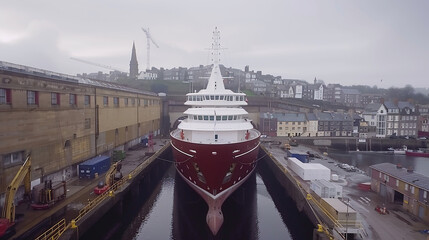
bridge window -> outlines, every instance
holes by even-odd
[[[210,98],[210,100],[214,100],[214,95],[211,95]]]
[[[197,116],[195,114],[193,117],[194,120],[197,120]]]
[[[234,120],[237,120],[237,116],[234,116]]]
[[[232,120],[233,118],[233,116],[228,116],[228,120]]]
[[[204,116],[204,120],[208,121],[206,120],[208,120],[208,116]]]
[[[215,97],[215,100],[219,100],[219,96],[217,94]]]
[[[201,101],[202,99],[201,100],[202,96],[197,96],[197,101]]]
[[[221,116],[216,116],[216,121],[220,121],[221,120]]]
[[[224,96],[220,96],[220,100],[224,100]]]
[[[222,116],[222,120],[224,121],[227,120],[227,116]]]
[[[202,120],[203,119],[201,115],[199,115],[198,118],[198,120]]]
[[[214,121],[214,116],[210,116],[210,121]]]

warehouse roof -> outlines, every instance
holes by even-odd
[[[371,168],[386,174],[410,184],[426,190],[429,190],[429,177],[416,173],[413,171],[407,171],[407,169],[403,168],[391,163],[379,163],[381,164],[376,164],[369,167]]]

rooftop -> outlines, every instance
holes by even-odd
[[[379,163],[381,164],[376,164],[369,167],[371,168],[384,173],[410,184],[426,190],[429,190],[429,177],[427,177],[418,173],[413,172],[415,171],[410,172],[406,169],[401,167],[397,167],[397,165],[389,163]]]

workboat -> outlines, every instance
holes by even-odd
[[[421,148],[418,150],[407,150],[405,154],[408,156],[424,157],[428,157],[429,159],[429,148]]]
[[[183,119],[175,130],[170,133],[171,142],[175,164],[178,173],[188,184],[193,189],[204,199],[208,206],[206,221],[212,233],[216,235],[222,225],[224,219],[221,207],[224,202],[252,173],[256,167],[258,155],[260,132],[254,129],[251,120],[247,118],[248,112],[241,107],[247,105],[246,95],[242,93],[237,93],[225,88],[219,65],[220,47],[220,35],[217,27],[213,33],[212,56],[213,65],[206,89],[193,93],[188,93],[185,105],[190,107],[183,113],[187,118]]]

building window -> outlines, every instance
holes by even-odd
[[[399,187],[399,180],[396,180],[396,186]]]
[[[0,104],[11,104],[11,90],[9,89],[1,89],[0,87]]]
[[[104,106],[108,106],[108,97],[106,96],[103,97],[103,102]]]
[[[58,93],[51,93],[51,105],[60,105],[60,94]]]
[[[135,106],[135,99],[133,98],[131,98],[131,102],[132,106]]]
[[[76,106],[77,102],[77,95],[75,94],[69,94],[69,102],[71,106]]]
[[[85,120],[84,125],[85,129],[90,129],[91,127],[91,118],[85,118]]]
[[[137,102],[138,106],[141,106],[141,102],[140,99],[137,99]]]
[[[405,184],[405,190],[408,191],[408,184]]]
[[[427,191],[424,191],[423,194],[423,198],[425,198],[426,200],[427,196]]]
[[[27,104],[30,105],[38,105],[38,92],[34,91],[27,91]]]
[[[127,106],[128,106],[128,98],[124,98],[124,105]]]
[[[90,96],[89,95],[85,95],[84,98],[84,102],[85,106],[89,106],[90,104]]]
[[[144,105],[145,107],[148,106],[148,100],[146,99],[144,99]]]
[[[20,151],[18,152],[11,153],[9,154],[3,155],[3,165],[4,167],[8,167],[12,166],[19,165],[24,161],[24,151]]]
[[[413,195],[414,193],[414,186],[410,186],[411,192]]]
[[[379,172],[379,178],[382,178],[382,174],[383,173]]]
[[[118,97],[114,97],[113,100],[114,106],[117,107],[119,106],[119,98]]]

